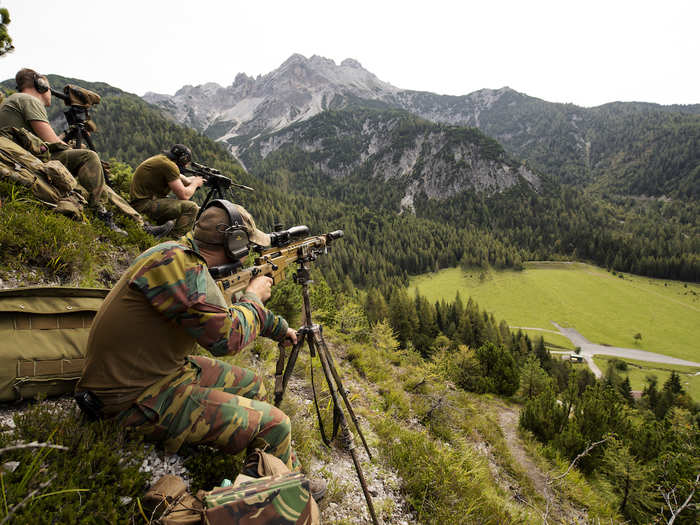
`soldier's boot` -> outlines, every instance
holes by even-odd
[[[151,235],[156,238],[163,237],[171,232],[175,224],[175,220],[171,219],[163,224],[154,226],[147,222],[144,222],[143,229],[145,232]]]
[[[103,209],[95,212],[97,218],[106,224],[109,229],[119,234],[124,236],[128,235],[127,232],[117,226],[114,222],[112,213]]]

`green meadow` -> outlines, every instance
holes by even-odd
[[[694,400],[700,400],[700,368],[639,361],[635,360],[617,358],[609,356],[595,356],[594,361],[604,374],[608,366],[608,362],[614,360],[623,361],[627,363],[627,370],[617,370],[618,374],[622,377],[628,376],[633,390],[642,390],[647,383],[646,376],[656,376],[658,383],[658,388],[661,389],[673,370],[679,374],[683,388],[689,393]]]
[[[501,271],[474,269],[467,272],[455,267],[411,278],[410,294],[417,290],[432,302],[442,299],[452,301],[458,292],[464,302],[471,296],[481,308],[493,313],[497,319],[505,319],[511,327],[524,327],[531,336],[542,335],[548,344],[568,348],[573,347],[563,336],[551,332],[556,330],[552,323],[574,328],[593,343],[650,351],[700,363],[700,285],[629,275],[615,275],[600,268],[582,263],[538,262],[527,264],[523,271]],[[634,339],[638,333],[642,339]]]

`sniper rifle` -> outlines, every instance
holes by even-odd
[[[194,162],[190,162],[189,166],[180,169],[182,174],[188,174],[202,177],[205,181],[204,185],[210,189],[209,190],[200,208],[197,218],[206,207],[207,204],[212,198],[225,199],[224,192],[228,190],[232,187],[249,191],[255,191],[253,188],[240,184],[234,182],[220,171],[202,164]]]
[[[241,263],[237,261],[227,264],[210,268],[209,272],[215,280],[229,303],[235,302],[235,295],[245,290],[251,280],[260,275],[265,275],[272,278],[275,285],[284,279],[286,268],[295,263],[310,262],[316,260],[318,255],[327,253],[327,247],[333,241],[343,236],[343,230],[338,230],[325,234],[300,238],[308,234],[309,228],[303,224],[286,230],[269,233],[271,240],[271,246],[260,250],[251,267],[243,268]]]
[[[247,287],[250,280],[259,275],[268,275],[276,283],[284,279],[286,267],[293,263],[299,264],[294,276],[294,282],[302,287],[302,306],[303,325],[297,332],[298,338],[287,359],[284,344],[280,342],[275,378],[275,406],[279,407],[302,346],[308,345],[310,359],[318,357],[332,401],[333,413],[333,429],[330,438],[326,433],[316,393],[313,364],[311,368],[311,383],[321,436],[325,445],[330,446],[332,440],[338,437],[341,444],[351,455],[373,524],[379,525],[370,493],[365,480],[345,412],[349,414],[370,460],[372,456],[349,400],[348,392],[344,387],[330,351],[323,337],[322,326],[313,322],[309,288],[311,281],[309,263],[316,260],[318,255],[326,253],[329,243],[344,236],[341,229],[326,234],[297,239],[308,233],[308,226],[296,226],[288,230],[270,233],[271,247],[260,250],[254,266],[245,268],[238,262],[208,269],[229,302],[233,302],[232,298]],[[341,407],[341,397],[346,409]]]

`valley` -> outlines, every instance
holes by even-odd
[[[532,337],[542,336],[549,344],[570,349],[574,347],[564,336],[552,332],[557,330],[552,321],[566,327],[573,327],[587,339],[596,344],[644,350],[696,362],[700,361],[700,288],[698,284],[647,278],[626,274],[621,277],[594,266],[581,263],[526,263],[524,271],[464,270],[453,268],[412,278],[409,293],[418,292],[432,302],[442,299],[452,301],[458,291],[465,302],[470,296],[486,310],[505,320],[515,329],[523,326]]]

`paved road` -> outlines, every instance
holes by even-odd
[[[580,355],[584,358],[594,374],[598,377],[602,377],[602,373],[593,361],[593,355],[605,355],[650,362],[662,363],[676,365],[700,367],[700,363],[680,359],[656,353],[633,349],[606,346],[592,343],[582,336],[579,332],[572,328],[566,328],[562,327],[553,321],[552,323],[555,327],[576,346],[581,348]]]

